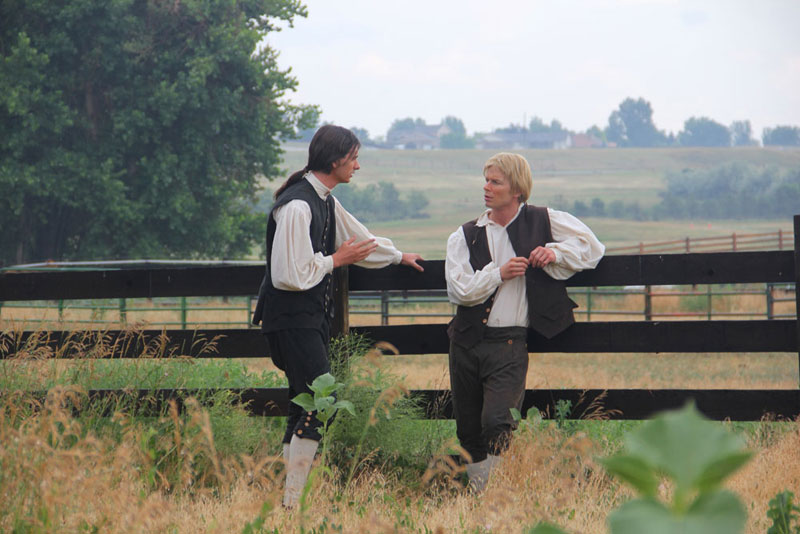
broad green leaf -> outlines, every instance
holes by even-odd
[[[650,497],[655,496],[659,483],[659,479],[653,468],[640,458],[635,456],[625,455],[617,455],[609,458],[599,459],[609,473],[634,486],[643,496]]]
[[[626,440],[627,450],[631,456],[637,456],[655,468],[671,476],[676,483],[676,491],[687,493],[698,484],[708,469],[722,458],[742,452],[743,444],[739,438],[725,430],[719,423],[709,421],[700,415],[692,403],[681,410],[664,413],[631,433]]]
[[[542,420],[542,416],[540,411],[536,407],[532,407],[527,411],[526,416],[527,420],[532,423],[540,423]]]
[[[335,409],[344,409],[348,411],[351,415],[355,416],[355,410],[354,406],[352,402],[346,400],[342,400],[337,402],[334,406]]]
[[[686,534],[678,529],[678,525],[670,510],[658,501],[649,498],[629,501],[607,516],[611,534]]]
[[[292,399],[292,402],[300,406],[307,411],[316,411],[316,406],[314,400],[309,393],[301,393]]]
[[[313,400],[317,410],[322,411],[326,411],[330,410],[333,406],[336,398],[329,396],[325,397],[317,397]]]
[[[321,375],[314,379],[313,383],[310,385],[310,389],[316,393],[326,396],[330,395],[331,391],[328,389],[333,387],[335,383],[335,379],[330,373],[326,373]]]
[[[517,422],[521,421],[522,417],[520,412],[518,409],[514,408],[510,408],[511,415],[513,420]]]
[[[707,467],[696,481],[697,488],[702,492],[710,491],[716,489],[722,482],[726,478],[745,464],[752,456],[752,452],[746,451],[744,452],[732,453],[714,462]]]
[[[746,518],[745,511],[736,496],[729,492],[721,491],[699,497],[684,515],[675,515],[661,503],[652,499],[640,499],[628,502],[609,515],[610,534],[740,534],[743,530]]]
[[[692,529],[685,531],[690,534],[737,534],[744,531],[747,515],[746,510],[736,495],[726,490],[722,490],[700,496],[691,506],[686,516],[686,525]]]
[[[549,523],[542,522],[534,527],[528,530],[526,534],[567,534],[567,532],[558,527]]]

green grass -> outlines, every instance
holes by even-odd
[[[638,202],[644,209],[659,202],[659,193],[665,189],[664,177],[667,172],[688,169],[704,169],[735,162],[758,166],[793,168],[800,166],[800,150],[780,150],[748,147],[723,149],[701,148],[650,149],[564,150],[521,150],[532,166],[534,184],[530,202],[539,205],[553,205],[561,201],[571,206],[576,200],[588,203],[599,197],[607,206],[616,199],[628,203]],[[354,176],[353,183],[360,186],[387,181],[393,183],[401,193],[417,190],[424,192],[430,201],[427,211],[429,218],[425,219],[372,223],[368,226],[373,233],[391,238],[399,249],[418,252],[428,259],[443,259],[447,236],[464,222],[479,215],[484,209],[482,201],[482,165],[495,151],[475,150],[404,151],[362,149],[359,159],[362,169]],[[584,219],[607,246],[622,246],[645,242],[742,233],[773,232],[780,228],[789,231],[793,223],[787,220],[757,220],[688,221],[675,220],[638,222],[627,220],[588,217]],[[306,151],[295,147],[284,154],[284,167],[290,172],[305,166]],[[267,185],[274,191],[277,182]]]

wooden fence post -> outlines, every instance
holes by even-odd
[[[796,305],[796,324],[798,344],[798,382],[800,385],[800,215],[794,215],[794,251],[795,283]]]
[[[331,327],[331,338],[341,335],[346,335],[349,331],[349,275],[347,265],[333,270],[334,284],[333,301],[334,315]]]

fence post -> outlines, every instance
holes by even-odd
[[[650,285],[646,285],[644,294],[645,298],[644,309],[645,321],[652,321],[652,300],[651,289],[652,289]]]
[[[587,294],[587,322],[591,321],[592,298],[592,290],[591,286],[586,288]]]
[[[127,324],[126,301],[126,298],[120,298],[119,301],[119,309],[120,323],[125,324]]]
[[[334,281],[333,302],[334,317],[331,326],[331,337],[335,337],[341,335],[346,335],[349,331],[349,274],[347,266],[337,268],[333,270]]]
[[[782,229],[779,229],[778,232],[778,248],[779,250],[783,250],[783,236]]]
[[[712,309],[713,305],[712,300],[712,288],[711,284],[707,284],[707,319],[711,321],[712,315]]]
[[[187,300],[184,295],[180,300],[180,307],[181,325],[181,329],[186,330],[187,326]]]
[[[686,253],[690,253],[691,251],[690,243],[691,243],[690,237],[687,236],[685,239],[685,251]]]
[[[773,319],[774,313],[774,307],[773,284],[768,282],[766,285],[766,311],[767,319]]]
[[[58,300],[58,314],[59,322],[63,322],[63,318],[64,302],[63,300]]]
[[[389,311],[389,294],[387,290],[382,290],[380,294],[381,318],[381,325],[384,326],[388,325]]]
[[[733,252],[737,252],[737,237],[735,231],[732,235],[732,248]]]
[[[794,253],[795,275],[796,310],[796,329],[798,344],[798,369],[799,373],[798,378],[800,384],[800,215],[794,215]]]

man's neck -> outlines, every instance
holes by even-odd
[[[311,171],[318,180],[330,190],[332,191],[333,189],[338,183],[330,174],[324,173],[320,171]]]
[[[501,226],[505,226],[514,219],[519,210],[520,202],[516,202],[500,208],[493,208],[488,215],[488,216],[492,221]]]

